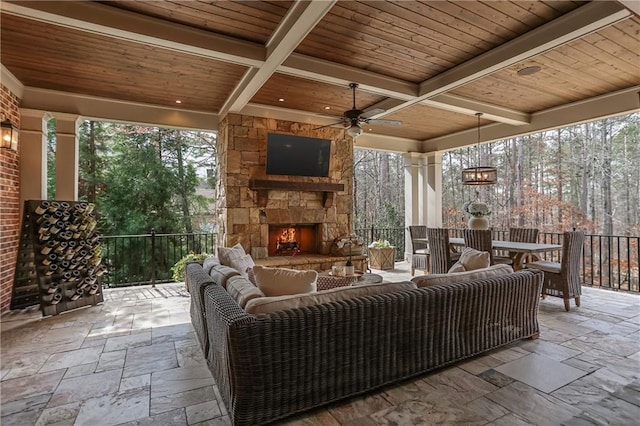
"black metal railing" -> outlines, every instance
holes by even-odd
[[[158,234],[153,231],[148,234],[136,235],[100,236],[102,251],[102,262],[107,271],[102,280],[103,286],[108,287],[148,284],[173,281],[171,274],[171,267],[183,257],[190,253],[214,253],[216,244],[216,234]]]
[[[355,234],[364,241],[365,251],[367,250],[367,246],[371,243],[378,240],[387,240],[391,245],[396,247],[396,261],[400,261],[404,260],[405,252],[405,228],[377,228],[371,227],[369,228],[361,228],[355,230]]]
[[[585,234],[581,272],[583,285],[640,293],[640,254],[639,250],[640,242],[640,236],[611,236],[592,234]],[[562,245],[563,233],[540,232],[538,239],[538,243]],[[561,251],[554,251],[539,254],[542,259],[554,262],[561,262]],[[508,239],[508,230],[493,230],[493,239]],[[462,229],[451,229],[451,236],[462,237]]]
[[[216,234],[157,234],[153,232],[145,235],[101,236],[103,263],[108,271],[103,278],[103,285],[110,287],[172,281],[170,269],[176,262],[189,253],[215,253],[216,241]],[[639,253],[640,237],[634,236],[610,236],[587,234],[585,238],[582,266],[582,279],[583,285],[640,293]],[[405,228],[371,228],[356,229],[355,233],[361,238],[365,247],[375,240],[386,240],[397,248],[395,261],[402,261],[405,257],[405,242],[408,232]],[[562,233],[539,233],[539,243],[562,244]],[[542,253],[540,258],[556,262],[560,261],[561,251]],[[494,239],[508,239],[508,230],[494,230]],[[462,229],[451,229],[451,236],[462,236]]]

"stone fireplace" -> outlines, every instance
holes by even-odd
[[[335,238],[352,232],[352,192],[353,154],[352,140],[345,136],[344,130],[329,127],[315,130],[315,125],[280,120],[234,114],[229,114],[220,122],[217,145],[219,165],[217,179],[218,246],[231,246],[239,242],[256,260],[285,255],[297,258],[304,254],[329,255]],[[331,140],[331,158],[328,178],[265,175],[267,133],[283,133]],[[292,244],[281,244],[278,252],[277,233],[293,225],[299,238],[296,256],[291,256],[295,251]]]

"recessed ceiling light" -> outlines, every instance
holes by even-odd
[[[329,110],[332,108],[329,106],[325,106],[324,108],[325,110]]]
[[[286,100],[283,98],[279,98],[278,100],[279,102],[283,102]]]
[[[176,100],[175,102],[176,104],[180,104],[183,102],[180,100]]]
[[[523,68],[517,71],[517,74],[521,76],[526,76],[534,74],[540,71],[541,67],[537,65],[533,65],[535,66],[531,66]]]

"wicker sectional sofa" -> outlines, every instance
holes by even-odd
[[[543,274],[538,271],[521,271],[499,277],[360,297],[266,314],[254,315],[246,313],[220,283],[237,274],[233,269],[205,261],[204,267],[195,263],[186,265],[186,280],[191,296],[191,314],[193,325],[233,424],[240,425],[265,424],[305,410],[358,394],[438,368],[523,338],[537,338],[539,331],[537,316]]]

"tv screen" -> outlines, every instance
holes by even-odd
[[[266,172],[269,175],[284,175],[299,176],[328,177],[329,171],[329,162],[331,147],[331,140],[273,133],[269,133],[267,139]]]

